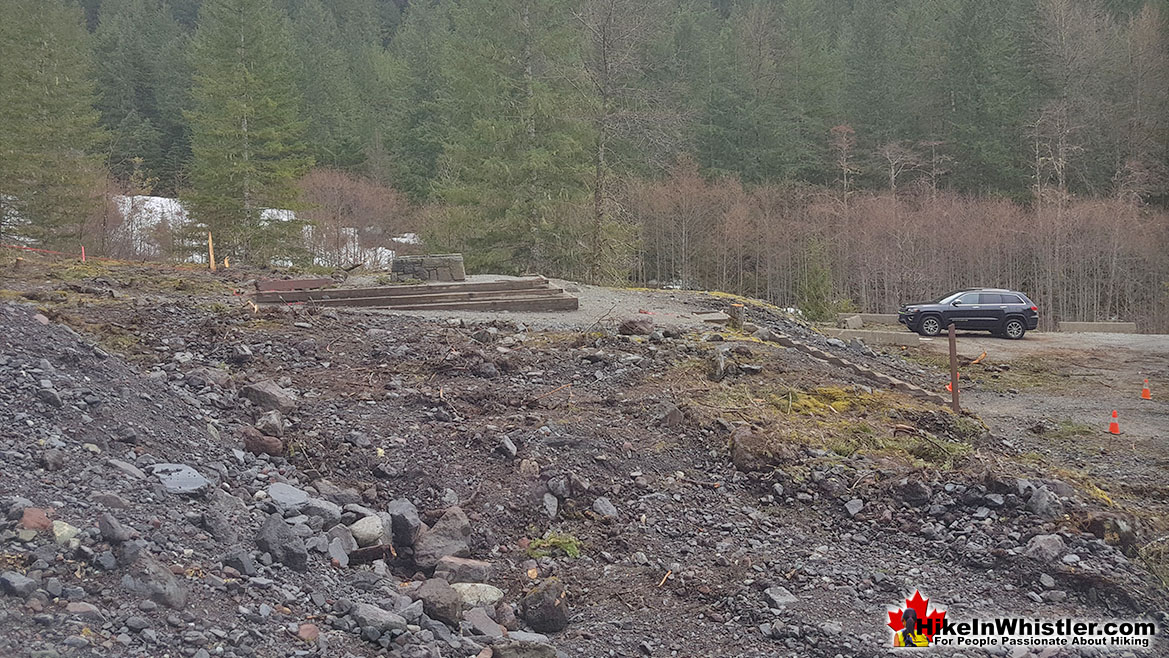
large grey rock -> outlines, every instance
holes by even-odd
[[[6,595],[22,598],[26,598],[34,592],[38,587],[36,581],[22,574],[12,571],[7,571],[0,575],[0,592]]]
[[[277,505],[282,508],[287,510],[300,511],[309,500],[309,494],[303,490],[283,482],[271,483],[267,489],[267,493],[270,499]]]
[[[431,617],[451,626],[457,626],[463,601],[459,593],[455,590],[444,580],[436,578],[430,578],[417,591],[417,596],[423,603],[423,608],[426,614]]]
[[[293,394],[279,386],[273,380],[267,380],[241,387],[240,395],[263,409],[268,410],[274,409],[286,413],[296,409],[296,400]]]
[[[468,557],[470,553],[467,541],[471,531],[470,523],[462,509],[456,506],[449,508],[434,526],[420,535],[414,546],[414,559],[417,566],[427,569],[436,567],[440,559],[447,556]]]
[[[357,603],[349,614],[358,625],[363,628],[372,627],[383,633],[394,631],[403,633],[407,628],[406,620],[399,615],[367,603]]]
[[[282,414],[275,408],[260,415],[255,424],[256,429],[265,435],[276,437],[284,437],[285,425]]]
[[[326,534],[330,541],[337,540],[347,553],[352,552],[358,548],[358,544],[347,526],[337,525],[327,531]]]
[[[190,495],[203,493],[211,486],[211,482],[192,467],[184,464],[164,463],[166,464],[156,464],[151,467],[151,471],[160,481],[168,492],[176,494]]]
[[[321,518],[323,522],[322,529],[327,530],[340,523],[341,520],[342,510],[340,506],[330,501],[320,498],[310,498],[300,511],[307,516]]]
[[[457,583],[450,585],[459,595],[466,606],[473,607],[492,607],[504,597],[505,593],[500,589],[489,584],[481,583]]]
[[[215,507],[209,507],[204,513],[202,519],[203,523],[203,527],[207,529],[216,540],[225,545],[234,545],[238,543],[239,539],[235,524],[219,509]]]
[[[1024,552],[1025,556],[1048,562],[1053,561],[1061,555],[1066,549],[1066,544],[1060,535],[1049,534],[1047,535],[1037,535],[1031,538]]]
[[[1058,496],[1053,493],[1046,487],[1038,487],[1031,495],[1026,504],[1026,509],[1033,514],[1047,520],[1052,520],[1060,517],[1063,513],[1063,507]]]
[[[445,580],[450,583],[481,583],[489,581],[493,574],[493,565],[488,562],[451,556],[445,556],[439,560],[434,572],[434,576]]]
[[[332,561],[336,562],[337,566],[344,568],[349,565],[349,559],[348,554],[350,551],[346,549],[346,545],[341,538],[334,538],[329,541],[327,550],[329,556]]]
[[[622,321],[618,328],[618,332],[622,335],[649,335],[654,330],[654,323],[652,319],[647,316],[638,316],[636,317],[630,317]]]
[[[112,543],[121,543],[131,539],[132,535],[131,531],[123,526],[114,516],[108,513],[103,513],[97,518],[99,531],[105,540]]]
[[[225,567],[230,567],[249,577],[256,575],[257,569],[255,562],[250,554],[241,550],[235,550],[224,556],[221,561]]]
[[[358,545],[364,547],[389,543],[384,521],[377,514],[361,518],[348,527]]]
[[[324,498],[340,505],[353,504],[359,504],[363,501],[360,492],[353,488],[342,488],[327,479],[318,479],[313,484],[320,496]]]
[[[231,377],[229,373],[219,368],[197,367],[187,372],[184,377],[186,381],[199,388],[212,386],[225,387],[230,383]]]
[[[464,613],[463,618],[471,627],[473,634],[492,638],[498,638],[503,636],[505,629],[493,620],[483,608],[476,607],[471,609]]]
[[[602,517],[608,519],[612,519],[618,517],[618,511],[615,505],[606,497],[599,497],[593,502],[592,510]]]
[[[770,608],[781,608],[798,602],[798,598],[791,594],[791,592],[782,586],[775,586],[766,589],[764,593]]]
[[[855,517],[864,507],[864,501],[860,499],[852,499],[845,504],[845,509],[850,517]]]
[[[400,547],[413,546],[422,532],[424,527],[416,508],[410,501],[404,498],[400,498],[391,502],[387,507],[387,512],[392,520],[393,544]]]
[[[308,553],[303,539],[297,535],[279,514],[272,514],[265,521],[258,532],[256,540],[257,547],[271,555],[274,560],[298,571],[306,571],[308,564]]]
[[[539,584],[521,600],[520,605],[521,614],[530,627],[541,633],[558,632],[564,629],[568,624],[568,608],[565,589],[560,580],[556,578],[549,578]]]
[[[175,609],[184,608],[187,600],[187,592],[174,576],[169,569],[148,555],[142,554],[128,567],[122,579],[122,584],[128,589],[146,597],[155,602]]]

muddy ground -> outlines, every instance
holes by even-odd
[[[1145,405],[1126,386],[1131,373],[1106,371],[1112,351],[1081,357],[1075,368],[1052,364],[1067,346],[1042,347],[1040,333],[1002,350],[963,337],[963,353],[988,359],[964,372],[969,414],[960,416],[758,337],[695,324],[686,314],[727,304],[720,296],[580,289],[618,304],[583,304],[579,322],[461,313],[433,319],[365,310],[253,309],[235,291],[260,272],[208,273],[146,265],[27,262],[17,271],[0,261],[0,499],[9,520],[0,524],[1,570],[11,582],[0,601],[0,655],[254,656],[879,656],[891,651],[887,612],[919,589],[955,619],[1011,613],[1032,617],[1164,619],[1164,464],[1156,453],[1160,401]],[[406,500],[434,538],[455,525],[466,556],[491,565],[481,579],[500,591],[501,602],[456,601],[453,618],[435,591],[447,582],[421,559],[430,547],[388,531],[367,550],[330,551],[337,536],[352,537]],[[856,352],[835,347],[777,309],[754,304],[753,320],[913,383],[936,388],[945,380],[929,347],[907,355]],[[185,493],[154,472],[160,462],[188,465],[209,484]],[[566,626],[533,609],[530,592],[562,587]],[[1119,441],[1097,433],[1100,406],[1120,409],[1126,432]],[[1134,350],[1119,363],[1142,364],[1165,373],[1165,352]],[[648,335],[621,335],[617,326],[630,316],[658,321]],[[1148,650],[1128,649],[1108,655],[1167,655],[1165,638]],[[1098,650],[1059,650],[1040,655],[1098,655]],[[994,649],[991,655],[1030,656],[1026,650]]]

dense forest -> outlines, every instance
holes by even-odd
[[[881,310],[965,284],[1022,288],[1041,303],[1045,319],[1134,319],[1150,329],[1169,324],[1169,0],[145,0],[5,0],[0,12],[0,241],[66,247],[85,243],[93,253],[134,257],[114,236],[120,219],[108,202],[115,194],[178,197],[190,213],[189,235],[167,236],[173,258],[186,258],[194,235],[212,229],[219,251],[241,261],[306,260],[300,221],[313,223],[318,241],[347,226],[371,245],[405,231],[420,231],[431,250],[462,251],[475,271],[538,272],[590,281],[713,288],[753,295],[822,316],[847,307]],[[273,221],[266,209],[292,209],[298,221]]]

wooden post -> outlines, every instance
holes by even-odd
[[[213,244],[212,233],[208,230],[208,236],[207,241],[209,254],[209,258],[210,268],[213,272],[217,270],[216,261],[214,253],[214,248]]]
[[[736,303],[731,305],[729,313],[729,324],[732,329],[741,330],[745,322],[745,309],[743,304]]]
[[[950,369],[951,389],[951,394],[952,398],[951,403],[952,408],[955,413],[960,413],[958,382],[958,369],[956,345],[956,337],[955,326],[952,322],[948,328]]]
[[[85,246],[81,244],[81,262],[84,263],[86,262],[86,253]]]

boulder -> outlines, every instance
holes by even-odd
[[[455,583],[450,585],[459,595],[466,606],[471,607],[490,607],[502,600],[505,594],[502,590],[489,584],[479,583]]]
[[[775,586],[766,589],[764,593],[770,608],[783,608],[787,606],[798,602],[798,598],[791,594],[791,592],[782,586]]]
[[[121,543],[127,541],[132,538],[132,532],[126,528],[112,515],[108,513],[102,513],[97,520],[99,530],[104,540],[113,543]]]
[[[147,597],[156,603],[177,609],[185,607],[187,599],[187,592],[168,568],[143,552],[128,568],[122,579],[122,584],[131,591]]]
[[[481,583],[490,580],[493,575],[493,565],[488,562],[451,556],[446,556],[439,559],[433,575],[450,583]]]
[[[269,485],[267,489],[268,497],[280,508],[284,510],[295,511],[300,511],[309,499],[309,494],[303,490],[283,482],[276,482]]]
[[[419,568],[430,569],[436,567],[440,559],[447,556],[468,557],[470,552],[467,540],[471,531],[470,523],[462,509],[456,506],[448,509],[433,527],[421,533],[414,545],[414,561]]]
[[[160,481],[168,492],[173,494],[188,495],[202,494],[211,486],[211,482],[191,466],[184,464],[178,464],[165,463],[151,465],[151,471]]]
[[[348,614],[362,628],[374,628],[380,633],[393,632],[403,632],[407,630],[407,624],[405,619],[399,615],[368,603],[357,603]]]
[[[598,497],[594,502],[592,506],[592,510],[604,519],[616,519],[619,513],[615,505],[606,497]]]
[[[530,627],[540,633],[558,632],[567,627],[569,614],[565,589],[560,580],[556,578],[549,578],[540,583],[521,599],[520,606],[522,616]]]
[[[393,544],[400,547],[413,546],[424,529],[424,525],[419,517],[417,508],[408,499],[400,498],[391,502],[387,507],[387,512],[391,518],[392,522]]]
[[[284,419],[280,411],[273,409],[259,416],[255,424],[256,429],[263,434],[274,437],[283,437],[285,429]]]
[[[499,638],[503,636],[505,632],[504,628],[493,620],[483,608],[475,607],[463,614],[463,620],[470,625],[473,634],[493,638]]]
[[[1063,506],[1058,496],[1053,493],[1045,486],[1041,486],[1032,493],[1026,504],[1026,510],[1045,520],[1053,520],[1062,516],[1063,512]]]
[[[293,394],[279,386],[272,380],[267,380],[245,386],[240,389],[240,395],[262,409],[267,410],[278,410],[284,413],[290,412],[296,408],[296,401]]]
[[[322,529],[327,530],[340,523],[342,514],[342,508],[337,504],[321,498],[309,498],[305,504],[301,509],[301,513],[311,517],[321,518],[323,522]]]
[[[618,333],[622,335],[629,335],[648,336],[653,332],[654,326],[653,320],[647,316],[640,316],[627,318],[621,322],[618,328]]]
[[[463,601],[458,592],[451,587],[444,579],[430,578],[417,591],[418,598],[422,601],[425,614],[450,626],[458,626]]]
[[[272,559],[285,565],[297,571],[306,571],[308,566],[308,553],[303,539],[295,533],[280,514],[272,514],[265,520],[256,537],[256,544],[259,549],[270,554]]]
[[[254,427],[246,426],[239,429],[239,434],[243,442],[245,450],[255,455],[259,455],[266,454],[272,456],[281,456],[284,452],[284,444],[282,440],[276,437],[266,435]]]
[[[23,599],[35,592],[38,586],[36,581],[17,572],[11,571],[7,571],[0,575],[0,592],[6,595],[18,597]]]
[[[360,519],[348,527],[358,546],[362,547],[378,545],[389,543],[384,521],[378,516],[372,515]]]
[[[740,471],[770,471],[773,467],[796,459],[794,449],[778,437],[771,437],[746,426],[740,426],[733,431],[730,438],[731,460]]]
[[[1066,550],[1066,544],[1061,536],[1052,534],[1045,535],[1037,535],[1031,538],[1024,552],[1025,556],[1048,562],[1054,561],[1057,558]]]

